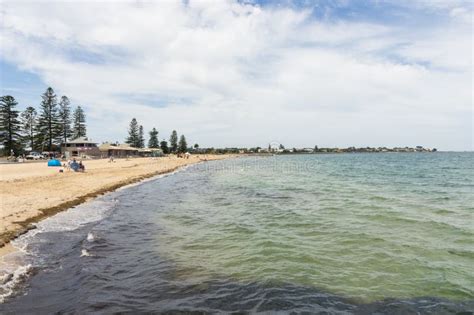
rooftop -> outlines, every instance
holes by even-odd
[[[73,140],[66,142],[70,144],[80,144],[78,143],[85,144],[96,144],[98,143],[88,140],[88,138],[84,137],[79,137]]]
[[[138,151],[139,149],[131,146],[127,144],[114,145],[107,143],[101,145],[98,147],[102,150],[125,150]]]

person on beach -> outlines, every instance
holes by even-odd
[[[67,162],[67,164],[66,169],[70,171],[71,169],[72,171],[72,167],[71,166],[73,162],[73,159],[70,158]]]
[[[79,171],[81,172],[85,172],[85,167],[83,163],[82,162],[81,160],[79,163]]]
[[[72,159],[74,160],[70,163],[70,168],[75,172],[77,172],[79,169],[79,163],[76,162],[76,159]]]

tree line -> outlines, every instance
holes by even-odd
[[[5,95],[0,98],[0,142],[3,146],[5,155],[13,153],[17,155],[22,153],[26,150],[50,151],[57,150],[60,144],[77,138],[86,136],[86,124],[85,113],[81,106],[78,106],[72,111],[70,100],[67,96],[61,96],[58,103],[58,98],[53,89],[49,86],[41,96],[42,100],[38,110],[31,106],[28,107],[22,112],[16,109],[18,103],[13,96]]]
[[[170,136],[168,146],[168,141],[164,140],[160,142],[158,138],[159,133],[155,127],[149,132],[148,148],[160,148],[164,154],[173,153],[184,153],[188,151],[188,147],[186,139],[184,135],[181,135],[178,141],[178,134],[176,130],[173,130]],[[128,144],[133,147],[140,148],[144,148],[146,142],[144,134],[144,130],[143,126],[139,124],[136,118],[133,118],[129,125],[128,131],[128,135],[125,141]],[[199,147],[196,143],[195,148]]]

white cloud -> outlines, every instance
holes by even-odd
[[[419,145],[436,146],[446,149],[472,149],[472,24],[454,17],[473,14],[458,2],[448,6],[432,5],[433,10],[444,10],[453,18],[438,25],[412,30],[399,26],[347,21],[327,22],[315,20],[309,10],[299,10],[286,7],[262,7],[230,1],[190,1],[189,5],[171,1],[154,2],[58,3],[40,3],[2,2],[1,52],[4,59],[39,75],[47,83],[85,107],[89,115],[90,135],[97,140],[120,140],[124,138],[129,119],[136,117],[148,130],[156,126],[166,138],[172,129],[185,133],[191,142],[198,141],[203,146],[264,145],[274,139],[290,146],[335,145]]]

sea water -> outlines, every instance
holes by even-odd
[[[3,286],[4,299],[0,312],[97,312],[200,311],[204,312],[261,311],[351,313],[397,312],[402,313],[453,313],[474,310],[474,153],[382,153],[371,154],[284,155],[269,157],[251,157],[203,163],[179,172],[116,191],[39,223],[38,228],[17,239],[14,244],[23,250],[14,258],[21,261],[28,271],[22,278]]]

